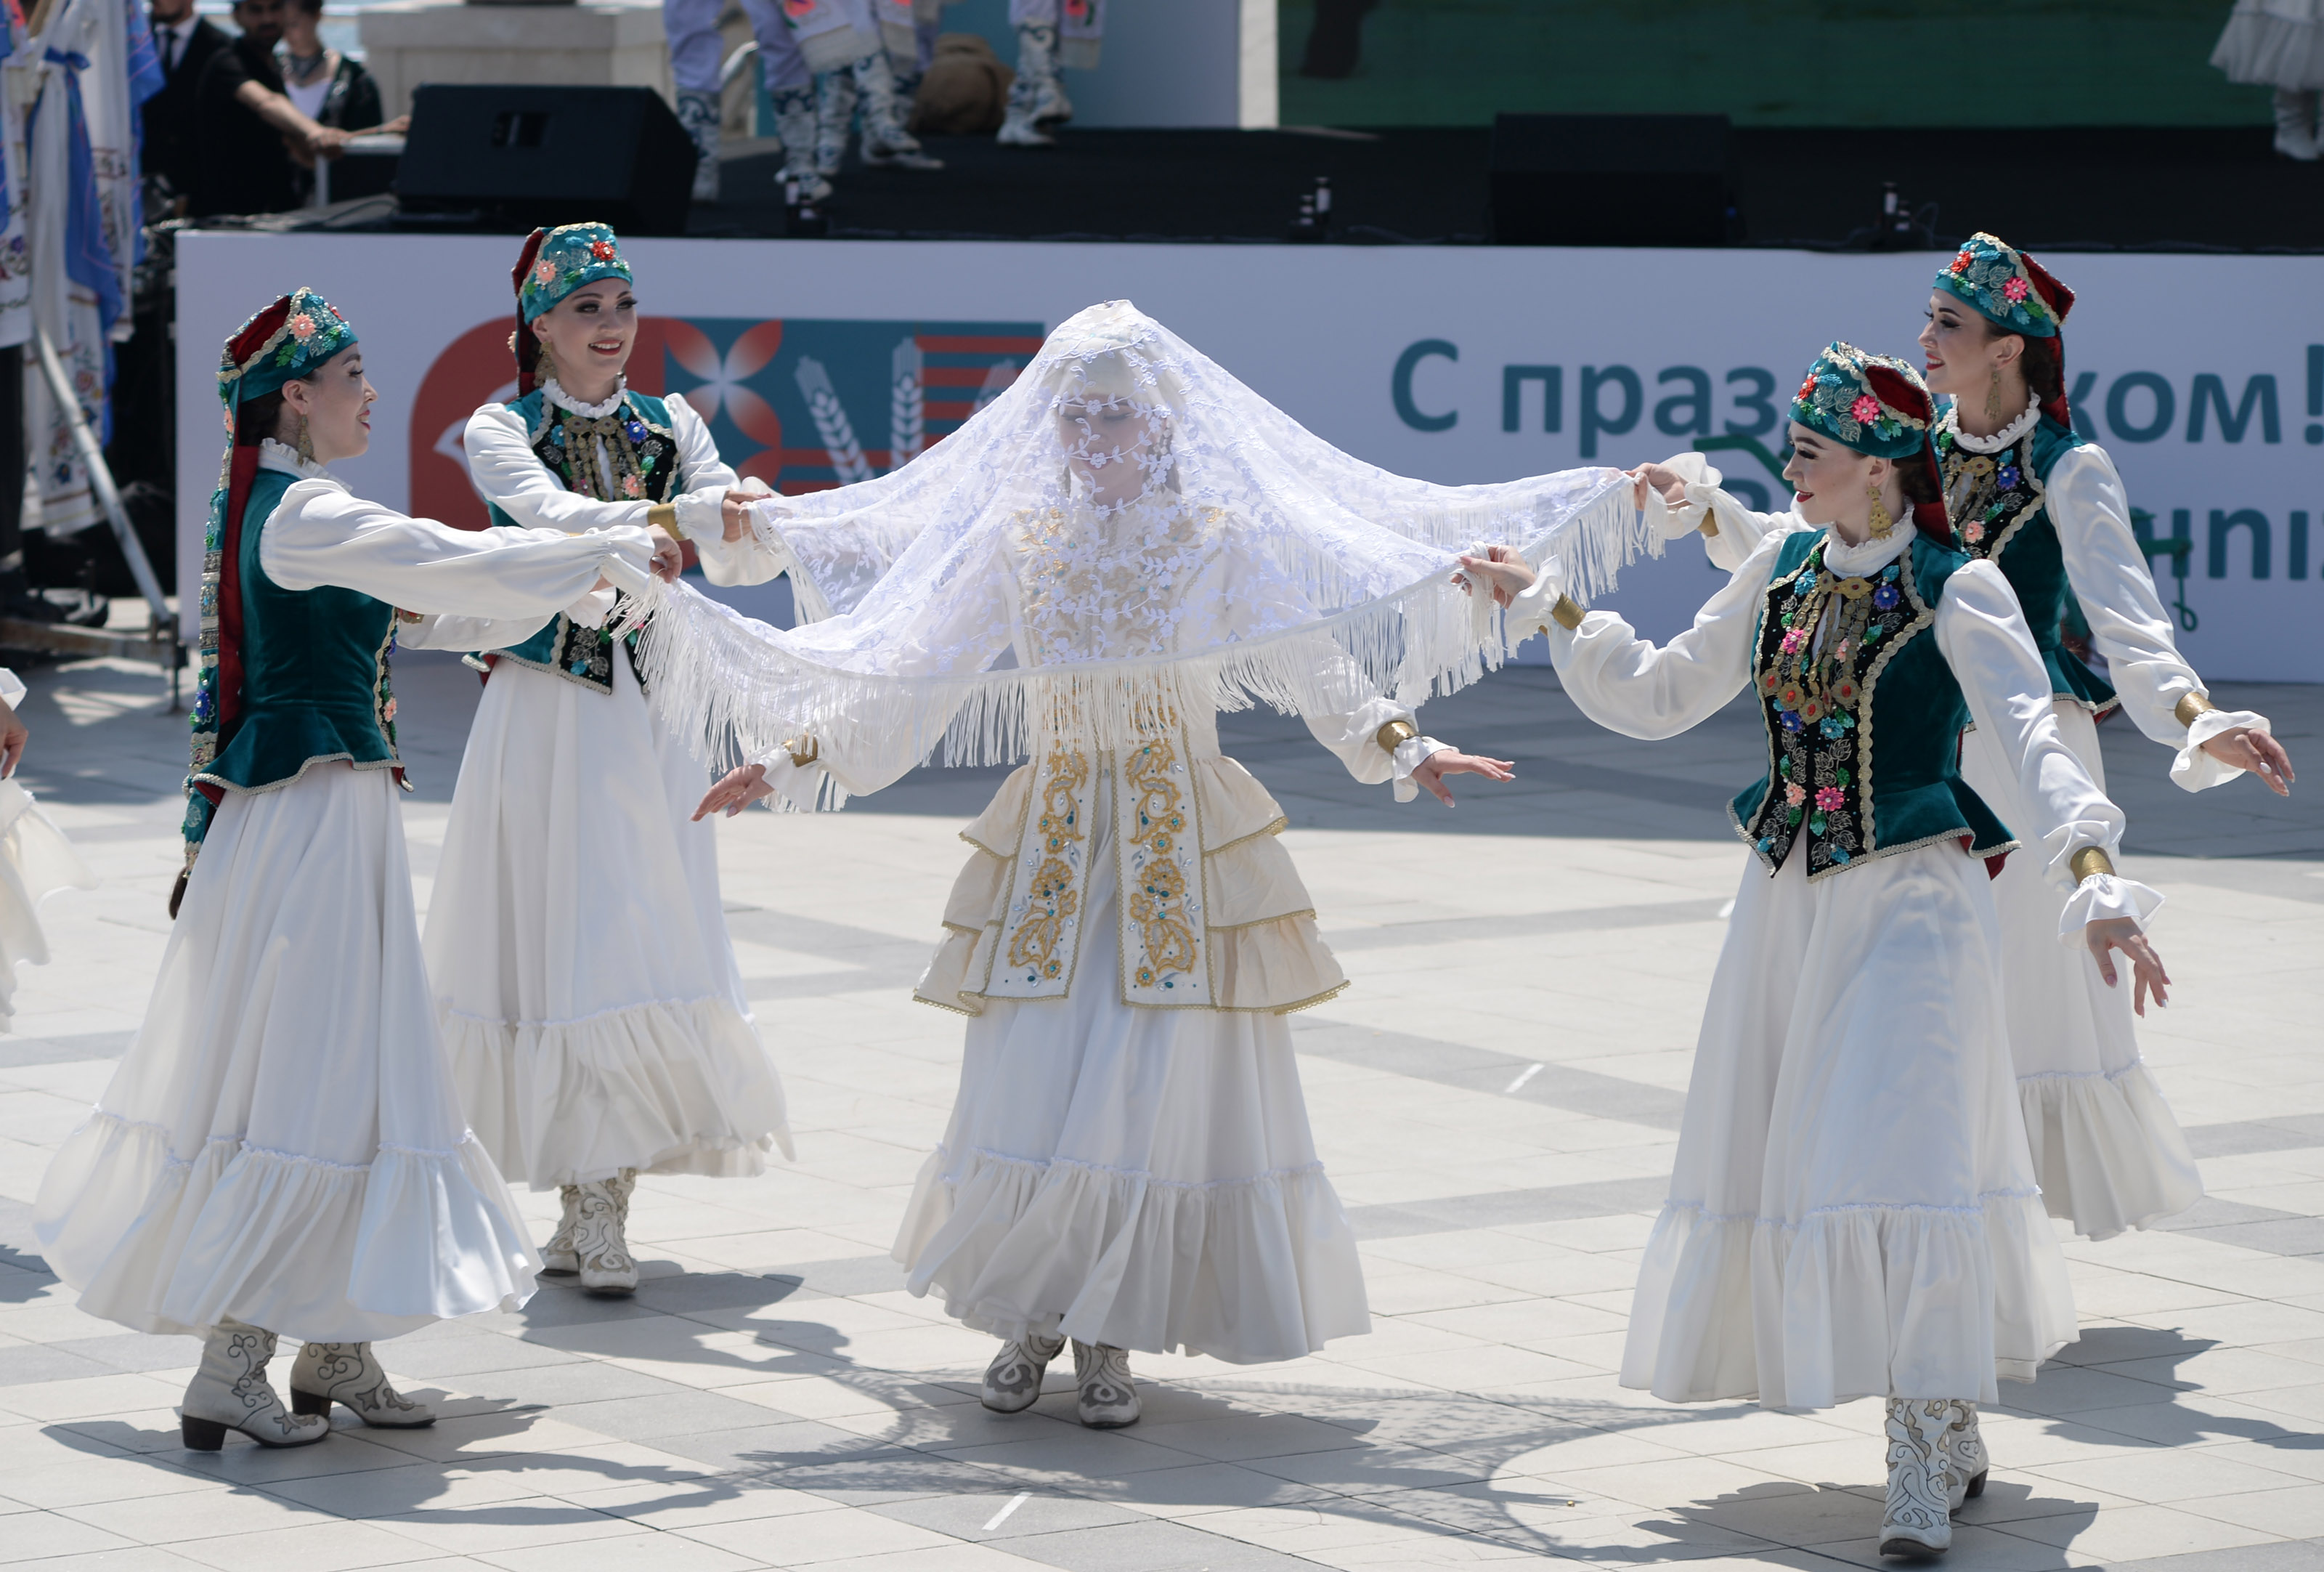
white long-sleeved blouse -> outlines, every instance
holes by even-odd
[[[2098,917],[2146,917],[2162,903],[2160,895],[2137,882],[2100,874],[2074,884],[2070,870],[2074,853],[2094,846],[2112,855],[2118,848],[2125,819],[2058,734],[2046,670],[2006,578],[1989,562],[1973,560],[1949,575],[1936,606],[1933,633],[1979,726],[1990,728],[2015,768],[2053,882],[2075,890],[2061,928],[2070,937]],[[1784,540],[1805,525],[1775,523],[1686,630],[1662,648],[1638,637],[1625,621],[1605,611],[1591,612],[1570,632],[1550,616],[1560,589],[1547,576],[1510,607],[1508,631],[1512,641],[1543,631],[1548,635],[1553,661],[1566,693],[1591,719],[1624,735],[1653,741],[1674,735],[1707,719],[1750,681],[1756,631]],[[1910,550],[1913,532],[1901,528],[1888,538],[1849,548],[1833,537],[1825,546],[1825,567],[1840,576],[1872,576]]]

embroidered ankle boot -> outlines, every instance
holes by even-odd
[[[2273,97],[2275,125],[2273,149],[2284,156],[2301,162],[2315,162],[2320,155],[2317,122],[2318,92],[2311,90],[2276,88]]]
[[[817,174],[827,179],[841,173],[847,142],[857,107],[857,91],[852,69],[844,69],[816,74],[813,79],[816,97],[816,130],[814,164]]]
[[[603,1297],[624,1297],[633,1292],[639,1281],[638,1270],[626,1244],[626,1225],[630,1197],[635,1185],[635,1170],[624,1169],[612,1179],[580,1185],[575,1243],[580,1283],[585,1290]]]
[[[719,195],[719,167],[721,95],[708,91],[680,91],[677,96],[678,118],[694,144],[698,155],[691,190],[692,200],[698,203],[715,203]]]
[[[926,153],[918,142],[905,128],[890,64],[883,51],[857,61],[852,69],[862,103],[862,157],[866,166],[902,168],[927,171],[943,169],[943,161]]]
[[[291,1406],[296,1414],[318,1416],[327,1423],[332,1402],[343,1403],[368,1427],[401,1429],[432,1426],[437,1417],[431,1408],[401,1396],[392,1387],[370,1343],[308,1343],[302,1345],[290,1379]]]
[[[181,1403],[181,1439],[189,1450],[218,1451],[227,1430],[239,1430],[261,1447],[290,1447],[314,1444],[329,1434],[327,1419],[287,1412],[266,1379],[266,1370],[277,1346],[275,1334],[227,1318],[212,1328],[205,1339],[199,1364]]]
[[[1076,1339],[1073,1344],[1078,1392],[1079,1419],[1085,1427],[1102,1429],[1122,1428],[1138,1422],[1142,1406],[1131,1377],[1126,1351],[1111,1345],[1085,1344]]]
[[[1016,77],[1010,89],[1004,122],[995,138],[1002,145],[1051,146],[1055,140],[1039,128],[1043,118],[1056,119],[1064,99],[1056,82],[1056,29],[1046,24],[1026,23],[1018,25],[1019,56]]]
[[[1958,1514],[1966,1501],[1981,1496],[1987,1485],[1990,1461],[1979,1430],[1976,1402],[1960,1399],[1950,1405],[1950,1418],[1943,1435],[1950,1512]]]
[[[784,163],[778,177],[779,182],[797,182],[801,200],[816,204],[829,199],[834,188],[816,168],[817,119],[816,95],[812,88],[793,88],[778,90],[772,96],[779,134],[784,148]]]
[[[1879,1536],[1879,1550],[1883,1557],[1908,1559],[1931,1559],[1950,1548],[1951,1530],[1946,1467],[1941,1438],[1953,1416],[1950,1401],[1891,1399],[1886,1401],[1886,1428],[1888,1474],[1886,1509]]]
[[[996,1412],[1015,1413],[1030,1407],[1040,1397],[1047,1366],[1064,1348],[1065,1339],[1028,1333],[1022,1337],[1005,1342],[983,1375],[981,1396],[982,1406]]]
[[[562,1212],[558,1228],[542,1250],[543,1275],[567,1276],[576,1274],[580,1265],[575,1244],[579,1219],[580,1186],[566,1185],[559,1189]]]

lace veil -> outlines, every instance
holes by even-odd
[[[1577,596],[1609,588],[1618,569],[1658,542],[1634,510],[1620,470],[1583,468],[1492,485],[1449,486],[1398,476],[1356,460],[1310,433],[1178,337],[1124,301],[1086,309],[1060,326],[1011,387],[946,439],[892,475],[842,490],[761,504],[754,528],[789,555],[798,601],[815,619],[779,632],[677,586],[651,597],[644,657],[659,706],[724,759],[763,757],[788,737],[813,737],[835,776],[868,791],[927,757],[942,741],[951,763],[1004,763],[1053,735],[1102,748],[1133,744],[1187,713],[1268,702],[1288,713],[1347,714],[1381,693],[1409,706],[1473,680],[1502,659],[1497,615],[1449,583],[1458,552],[1497,542],[1560,561]]]

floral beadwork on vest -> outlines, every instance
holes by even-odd
[[[1807,837],[1810,876],[1846,865],[1873,846],[1870,730],[1873,692],[1881,670],[1906,640],[1934,619],[1911,585],[1905,558],[1888,564],[1871,578],[1844,578],[1824,569],[1824,546],[1819,542],[1796,571],[1770,584],[1753,670],[1768,730],[1773,769],[1771,787],[1746,828],[1759,856],[1779,869],[1797,838]]]
[[[2044,487],[2035,469],[2032,431],[2007,450],[1991,454],[1973,453],[1961,447],[1949,423],[1937,428],[1935,441],[1947,508],[1962,550],[1977,559],[1997,558],[2017,532],[2038,514],[2043,504]]]

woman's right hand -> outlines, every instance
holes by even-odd
[[[1647,463],[1626,472],[1634,478],[1634,506],[1644,508],[1649,490],[1659,493],[1669,506],[1677,507],[1685,504],[1685,480],[1674,471],[1661,464]]]
[[[752,532],[749,516],[749,509],[767,494],[731,489],[724,493],[721,505],[723,540],[728,543],[737,542]]]
[[[724,812],[728,818],[737,814],[754,801],[772,794],[773,788],[766,783],[764,765],[752,763],[730,772],[709,790],[691,817],[696,822],[715,812]]]
[[[2143,1017],[2145,999],[2151,994],[2158,1006],[2167,1007],[2167,987],[2171,982],[2155,949],[2135,919],[2125,917],[2092,920],[2085,925],[2085,940],[2096,960],[2103,980],[2110,988],[2117,985],[2117,971],[2107,951],[2119,948],[2131,962],[2134,973],[2135,1013]]]
[[[1489,589],[1497,605],[1506,607],[1536,582],[1537,575],[1518,552],[1504,544],[1488,547],[1483,557],[1464,554],[1459,559],[1463,570],[1452,576],[1452,582],[1473,596],[1479,585]]]

